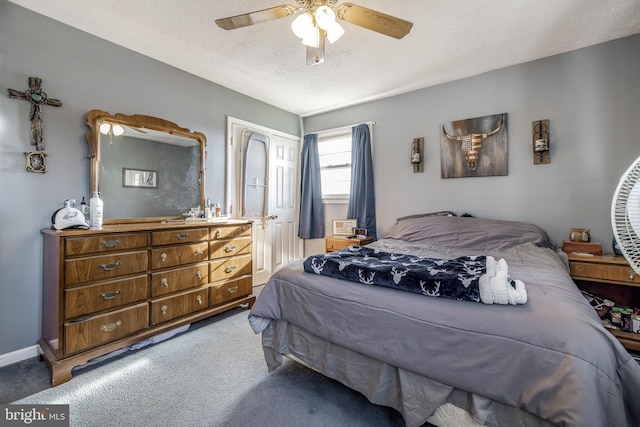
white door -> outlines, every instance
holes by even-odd
[[[271,230],[271,264],[273,273],[283,266],[302,257],[303,241],[298,238],[299,200],[298,167],[300,152],[300,141],[276,135],[272,135],[270,143],[269,172],[269,219],[268,226]]]
[[[299,184],[298,162],[300,151],[300,138],[235,118],[229,117],[227,127],[227,210],[234,218],[242,218],[243,208],[243,164],[246,146],[252,132],[257,132],[267,137],[269,158],[268,162],[269,172],[267,180],[267,192],[268,196],[266,212],[261,216],[248,212],[247,219],[253,220],[253,284],[257,285],[265,283],[276,270],[289,262],[302,257],[303,241],[297,237],[298,228]]]

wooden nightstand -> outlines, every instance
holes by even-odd
[[[343,237],[341,236],[331,236],[325,238],[326,246],[326,252],[331,252],[339,250],[354,245],[359,246],[363,246],[369,244],[373,242],[373,237],[369,236],[363,239]]]
[[[588,256],[582,256],[568,253],[570,273],[579,288],[588,292],[608,299],[615,302],[619,306],[640,307],[640,275],[636,274],[623,256],[611,254]],[[608,330],[628,349],[640,351],[640,334],[613,329]]]

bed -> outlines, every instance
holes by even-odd
[[[565,254],[554,249],[546,233],[535,225],[519,222],[464,217],[423,215],[401,218],[385,237],[366,247],[379,252],[410,255],[439,261],[470,256],[484,256],[506,261],[510,278],[521,280],[526,289],[526,301],[514,304],[493,304],[426,295],[305,272],[303,260],[293,262],[277,271],[264,287],[249,314],[249,320],[254,331],[261,334],[265,359],[270,371],[278,368],[286,355],[362,393],[373,403],[393,407],[401,413],[408,427],[422,426],[440,407],[447,404],[466,410],[476,422],[488,426],[640,426],[640,366],[602,325],[598,316],[570,278]]]

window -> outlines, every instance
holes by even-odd
[[[321,173],[321,183],[323,200],[334,199],[348,199],[350,191],[351,177],[351,148],[352,144],[351,135],[351,130],[349,129],[338,134],[318,133],[318,150]]]

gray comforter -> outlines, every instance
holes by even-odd
[[[305,273],[300,260],[279,270],[265,286],[250,313],[250,322],[256,333],[262,332],[274,320],[279,319],[347,349],[450,386],[522,409],[554,425],[589,427],[640,425],[640,367],[612,335],[603,328],[598,317],[571,280],[563,257],[551,248],[546,233],[530,224],[468,218],[428,217],[400,221],[390,234],[371,246],[386,251],[442,258],[482,254],[506,259],[511,277],[525,282],[528,300],[524,305],[489,305],[432,297]]]

